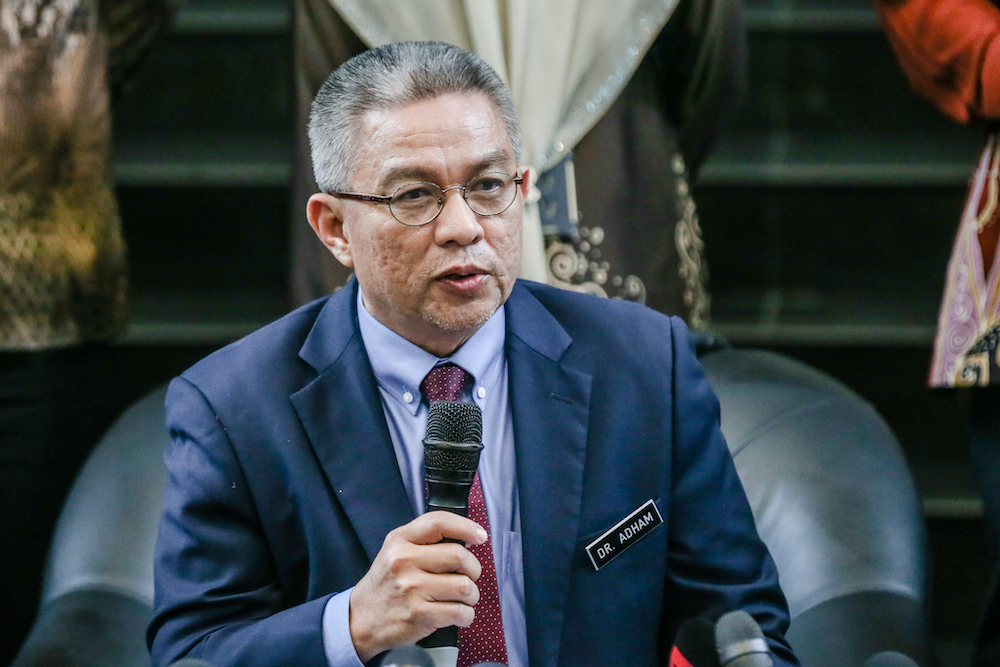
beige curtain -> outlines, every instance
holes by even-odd
[[[537,175],[559,162],[597,122],[617,98],[675,8],[677,0],[461,0],[330,0],[331,4],[368,46],[411,40],[431,40],[452,43],[480,55],[508,83],[524,134],[522,160]],[[545,283],[547,276],[543,239],[537,204],[537,191],[534,187],[524,214],[524,245],[521,276]]]

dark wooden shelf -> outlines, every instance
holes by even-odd
[[[290,32],[292,25],[291,4],[286,0],[190,0],[175,16],[170,29],[175,34],[253,34],[283,32]]]
[[[981,140],[977,133],[950,127],[940,134],[921,137],[919,141],[908,135],[873,135],[862,133],[814,133],[806,131],[741,131],[724,132],[700,172],[699,185],[773,186],[803,186],[830,185],[872,188],[904,185],[921,186],[936,185],[965,186],[977,158]]]
[[[116,184],[123,186],[169,185],[178,186],[231,186],[235,185],[256,186],[289,185],[292,177],[292,139],[290,135],[252,136],[216,133],[212,134],[205,133],[200,136],[192,134],[180,136],[124,136],[117,138],[114,152],[113,171]]]

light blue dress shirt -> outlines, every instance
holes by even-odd
[[[425,434],[428,406],[420,393],[420,383],[433,366],[451,361],[473,375],[474,383],[466,388],[461,400],[475,402],[483,412],[483,449],[478,468],[489,518],[491,539],[496,567],[509,664],[513,667],[527,667],[527,643],[524,604],[523,564],[512,418],[508,396],[508,375],[504,349],[506,329],[504,309],[500,308],[489,321],[449,358],[441,359],[415,345],[386,327],[367,312],[359,289],[357,306],[361,334],[380,391],[384,412],[402,480],[415,515],[424,512],[423,438]],[[349,621],[349,601],[353,588],[333,596],[325,608],[323,620],[323,637],[326,656],[331,667],[361,666],[350,636]]]

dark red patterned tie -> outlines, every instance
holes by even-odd
[[[458,638],[459,653],[457,667],[469,667],[477,663],[490,662],[507,664],[507,655],[502,620],[496,572],[491,541],[488,539],[486,543],[469,548],[482,565],[482,574],[477,583],[481,597],[475,608],[475,618],[471,626],[459,629]],[[460,398],[464,384],[472,378],[464,369],[452,363],[447,363],[433,368],[421,384],[421,391],[429,401],[447,400],[454,401]],[[489,523],[481,483],[477,472],[470,494],[469,503],[469,518],[478,523],[489,534]]]

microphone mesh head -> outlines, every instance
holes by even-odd
[[[476,471],[480,457],[481,445],[470,444],[461,449],[456,448],[453,443],[425,441],[424,450],[424,460],[425,468],[429,470],[462,471]]]
[[[482,443],[482,415],[480,407],[474,403],[446,401],[435,401],[430,404],[426,430],[426,439],[454,443]]]
[[[761,628],[750,614],[743,610],[736,610],[723,615],[716,624],[715,632],[716,642],[720,656],[720,662],[724,666],[741,655],[761,653],[768,654],[769,648]]]
[[[726,614],[719,619],[715,631],[718,646],[727,646],[733,643],[756,639],[764,639],[764,635],[758,624],[750,614],[743,610],[736,610]]]

